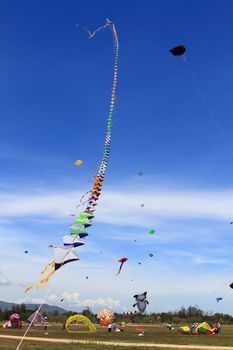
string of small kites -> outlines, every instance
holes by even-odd
[[[79,258],[76,253],[75,248],[85,245],[82,240],[89,235],[86,229],[92,225],[92,220],[94,217],[95,207],[101,194],[103,181],[104,181],[110,151],[110,147],[112,127],[112,121],[114,109],[116,101],[116,93],[118,73],[119,44],[115,24],[108,19],[106,19],[106,23],[93,32],[91,32],[85,28],[90,38],[93,38],[99,31],[107,28],[111,30],[113,35],[113,41],[115,52],[115,58],[113,74],[113,81],[111,99],[107,122],[107,128],[105,138],[103,155],[100,164],[99,162],[97,173],[94,178],[94,183],[92,189],[89,191],[81,198],[80,203],[77,208],[86,203],[86,209],[80,212],[76,218],[74,213],[68,216],[74,216],[74,224],[70,224],[70,234],[63,236],[63,247],[53,247],[53,245],[48,246],[54,249],[54,260],[48,263],[41,272],[43,276],[46,272],[49,274],[36,284],[32,284],[25,288],[25,293],[33,288],[37,288],[46,284],[55,273],[59,269],[64,265],[71,262],[79,260]],[[122,258],[117,261],[121,264],[120,265],[117,275],[119,275],[122,269],[123,264],[129,259],[127,258]],[[81,166],[84,162],[79,158],[75,163],[76,166]],[[87,195],[90,197],[83,203],[83,198]],[[143,175],[143,171],[139,171],[139,176]],[[150,230],[149,233],[154,234],[155,230]],[[144,203],[140,206],[143,207]]]
[[[42,275],[46,272],[50,271],[47,276],[43,278],[40,282],[29,286],[24,290],[27,292],[35,287],[37,288],[46,284],[59,268],[68,263],[79,260],[79,258],[76,253],[75,248],[84,245],[82,239],[88,236],[86,229],[92,225],[92,220],[94,217],[95,207],[101,194],[103,181],[104,181],[106,169],[107,168],[110,148],[113,115],[116,99],[116,94],[118,71],[119,45],[115,24],[108,19],[106,19],[106,23],[93,32],[86,30],[90,38],[94,37],[96,33],[107,28],[110,29],[113,35],[113,41],[115,52],[115,57],[113,75],[113,82],[110,106],[107,121],[107,128],[105,136],[104,148],[102,158],[99,164],[96,176],[94,178],[94,183],[92,189],[86,193],[90,195],[86,202],[86,209],[80,212],[78,216],[74,218],[74,224],[70,225],[70,235],[63,236],[63,247],[54,247],[54,260],[47,264],[41,273]],[[74,163],[78,166],[82,166],[82,160],[78,160]]]

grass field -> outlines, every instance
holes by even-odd
[[[61,338],[77,340],[104,341],[135,343],[148,343],[198,345],[207,345],[216,347],[219,346],[233,346],[233,326],[223,326],[221,335],[199,336],[177,335],[176,330],[170,331],[161,326],[141,325],[140,327],[145,329],[145,337],[138,337],[137,333],[134,329],[138,326],[128,326],[125,328],[123,333],[108,333],[106,328],[98,327],[96,333],[88,333],[83,326],[79,326],[79,332],[75,334],[68,334],[64,331],[62,329],[61,325],[54,325],[47,328],[47,336],[42,328],[31,329],[28,334],[29,337],[50,338]],[[69,350],[77,349],[90,350],[110,350],[114,349],[121,350],[131,350],[135,347],[117,347],[90,344],[68,344],[33,342],[25,341],[20,350],[46,350],[64,349]],[[15,349],[19,341],[4,339],[0,339],[0,349],[2,350]],[[0,335],[23,335],[26,329],[25,327],[23,330],[0,329]]]

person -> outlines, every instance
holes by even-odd
[[[192,326],[192,328],[196,328],[198,326],[198,322],[194,322]]]
[[[218,321],[216,324],[216,328],[214,332],[215,334],[219,334],[220,336],[221,329],[221,325]]]
[[[46,331],[48,326],[48,318],[46,317],[44,317],[44,321],[45,319],[44,324],[44,331]]]
[[[115,332],[124,332],[124,330],[116,327],[115,330]]]
[[[112,327],[112,326],[111,322],[108,326],[108,332],[111,333]]]

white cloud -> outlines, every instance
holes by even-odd
[[[170,218],[174,217],[183,218],[205,218],[227,220],[231,220],[232,216],[233,196],[233,189],[219,190],[209,190],[209,191],[185,189],[181,190],[173,190],[169,191],[155,188],[149,192],[143,189],[121,191],[110,191],[106,189],[99,204],[99,209],[96,217],[96,221],[119,225],[131,225],[145,227],[150,227],[158,217],[166,217]],[[1,200],[0,209],[0,215],[5,218],[10,217],[34,216],[55,217],[53,216],[63,217],[74,211],[76,205],[81,193],[68,190],[67,191],[53,192],[46,191],[38,194],[35,190],[35,194],[14,193],[10,194],[5,192],[0,193]],[[145,207],[140,207],[141,202],[145,203]]]
[[[93,299],[89,298],[91,299],[86,299],[82,301],[82,305],[85,306],[93,307],[97,306],[113,308],[118,307],[120,307],[121,304],[119,300],[115,300],[111,298],[107,298],[105,299],[101,298]]]
[[[1,277],[3,278],[0,278],[0,286],[7,286],[11,284],[11,282],[5,278]]]
[[[192,259],[192,261],[196,264],[208,264],[221,265],[226,264],[226,261],[223,259],[213,259],[202,256],[197,256]]]
[[[58,302],[60,299],[57,295],[53,294],[49,296],[48,299],[49,302]]]
[[[23,304],[27,302],[27,299],[26,298],[23,298],[19,299],[15,302],[18,304]]]
[[[80,298],[80,294],[76,292],[64,292],[62,295],[63,300],[64,298],[64,303],[70,306],[77,307],[88,307],[86,306],[93,307],[107,307],[111,308],[118,307],[120,306],[120,302],[119,300],[108,297],[109,298],[101,298],[91,299],[93,298],[82,299]],[[48,297],[48,300],[51,301],[55,302],[60,300],[60,299],[57,295],[53,294]]]
[[[40,298],[32,298],[31,301],[33,304],[44,304],[46,301],[44,299]]]
[[[64,299],[65,299],[68,304],[74,305],[77,304],[75,305],[80,305],[80,294],[76,292],[72,293],[68,292],[64,292],[62,295]]]
[[[214,290],[231,275],[230,249],[232,240],[231,231],[232,227],[228,222],[232,219],[233,190],[218,191],[214,190],[205,191],[199,190],[164,190],[153,188],[150,192],[142,189],[133,192],[129,189],[118,192],[105,190],[98,206],[95,221],[96,226],[85,241],[86,245],[79,251],[80,261],[59,270],[58,279],[47,302],[56,305],[64,297],[62,307],[77,311],[86,306],[98,309],[108,307],[116,310],[132,304],[131,296],[140,291],[148,290],[151,311],[157,310],[158,306],[165,309],[179,307],[183,302],[180,297],[192,302],[193,296],[199,298],[199,292],[206,295]],[[2,288],[2,297],[16,299],[24,296],[23,290],[12,283],[26,285],[40,280],[40,272],[45,264],[51,260],[52,250],[47,249],[48,241],[54,244],[54,240],[60,241],[61,234],[53,231],[49,225],[36,228],[32,238],[31,228],[35,228],[31,221],[28,228],[25,224],[24,216],[28,220],[32,218],[40,217],[48,223],[56,222],[55,218],[59,216],[59,224],[63,218],[69,222],[70,218],[63,216],[74,210],[79,194],[69,190],[55,192],[50,191],[31,194],[0,192],[2,198],[0,206],[0,216],[7,217],[15,228],[5,225],[0,226],[1,241],[3,246],[1,268],[7,271],[7,276],[12,282],[11,286]],[[114,278],[118,266],[116,259],[127,253],[131,254],[128,265],[120,276],[121,287],[119,290],[119,279]],[[42,288],[31,292],[29,301],[38,304],[43,300],[36,297],[45,295]],[[151,236],[141,227],[156,228],[156,234]],[[20,277],[15,273],[19,260],[21,269]],[[154,259],[147,260],[150,252],[156,253]],[[30,250],[28,255],[23,254],[24,248]],[[142,261],[142,266],[138,266],[137,261]],[[31,243],[31,248],[26,245],[27,241]],[[219,251],[210,250],[217,246]],[[144,207],[140,208],[140,203],[145,203]],[[228,309],[232,312],[230,301]],[[175,281],[171,289],[171,280]],[[97,235],[91,234],[96,229]],[[197,221],[188,219],[205,219]],[[76,290],[78,284],[78,292],[71,293]],[[84,276],[90,276],[87,281]],[[112,224],[105,226],[101,223]],[[103,249],[104,254],[98,253]],[[76,273],[76,280],[72,278]],[[171,306],[167,306],[168,299]],[[163,304],[159,303],[164,298]]]

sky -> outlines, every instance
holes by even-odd
[[[233,293],[228,284],[232,280],[233,226],[229,224],[233,219],[233,190],[232,93],[233,81],[232,58],[233,5],[231,1],[196,0],[116,1],[63,1],[57,0],[23,1],[3,0],[0,4],[0,231],[1,244],[0,265],[0,300],[15,302],[39,302],[43,300],[51,304],[78,311],[89,305],[94,312],[108,306],[116,311],[133,311],[134,295],[146,291],[149,303],[147,312],[175,311],[182,306],[197,305],[207,311],[233,313]],[[48,245],[62,245],[62,235],[68,233],[72,220],[69,214],[75,212],[80,199],[92,186],[92,178],[102,154],[107,116],[110,103],[114,57],[111,31],[105,30],[90,40],[83,28],[94,30],[105,23],[107,17],[116,24],[120,45],[117,102],[113,123],[110,158],[102,193],[93,222],[84,246],[76,249],[81,261],[63,266],[47,286],[24,294],[24,287],[40,280],[40,272],[47,263],[53,259],[53,251]],[[186,61],[169,53],[169,49],[181,43],[186,46]],[[120,275],[116,276],[119,265],[117,260],[123,257],[129,258]],[[83,159],[83,165],[77,168],[74,164],[77,159]],[[222,302],[216,303],[215,297],[223,297]],[[156,230],[154,236],[148,233],[152,229]],[[191,74],[185,62],[191,67]]]

